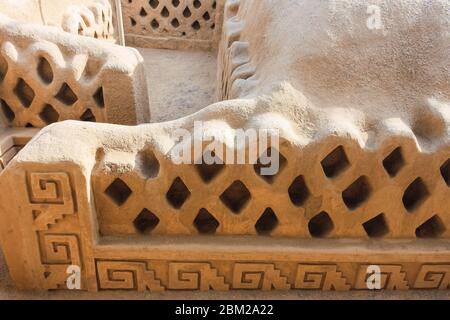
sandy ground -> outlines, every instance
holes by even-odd
[[[429,299],[438,300],[445,299],[450,300],[450,291],[420,291],[398,292],[394,291],[388,292],[336,292],[302,291],[300,290],[285,292],[280,291],[274,292],[238,291],[222,292],[194,292],[184,291],[180,292],[148,293],[150,292],[141,293],[125,291],[113,291],[93,293],[74,291],[29,292],[17,290],[12,283],[2,252],[0,250],[0,299],[31,299],[33,300],[44,299],[133,299],[140,300],[145,299],[150,300],[161,299],[168,300],[191,299],[197,300],[214,299],[249,299],[253,300],[262,299],[276,300],[293,299],[304,299],[308,300],[327,299],[337,299],[341,300],[354,299]]]
[[[216,53],[201,51],[186,51],[138,48],[144,58],[147,77],[147,82],[149,95],[151,118],[151,122],[159,122],[173,120],[193,113],[209,105],[214,102],[216,78]]]

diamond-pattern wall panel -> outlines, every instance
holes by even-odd
[[[216,46],[221,29],[222,21],[223,0],[122,0],[124,28],[127,42],[136,45],[148,47],[162,47],[176,49],[174,48],[198,47],[204,49],[211,48]]]
[[[114,153],[98,160],[92,178],[93,188],[101,235],[128,235],[138,233],[133,223],[144,209],[156,216],[158,223],[152,230],[151,235],[198,235],[204,233],[222,235],[254,235],[279,237],[318,238],[372,238],[401,239],[450,237],[450,207],[446,205],[450,196],[450,189],[447,183],[446,167],[450,157],[450,147],[445,148],[431,155],[419,152],[414,141],[406,139],[393,139],[375,151],[362,150],[355,142],[340,138],[329,137],[325,142],[303,149],[282,145],[279,156],[285,159],[281,170],[271,179],[260,176],[253,165],[226,165],[215,175],[206,182],[197,165],[174,165],[167,157],[151,150],[155,157],[151,165],[159,167],[158,174],[149,178],[142,174],[143,169],[128,164],[114,161]],[[123,182],[127,200],[119,202],[108,195],[110,188],[117,184],[118,179]],[[386,162],[396,162],[392,158],[392,151],[401,155],[399,163],[395,165],[395,176],[386,167]],[[138,153],[128,155],[129,160],[137,157]]]
[[[5,126],[20,127],[43,127],[57,121],[74,120],[128,124],[135,124],[149,118],[148,103],[145,82],[145,75],[141,59],[129,48],[108,46],[92,39],[66,33],[49,27],[23,24],[5,17],[0,24],[0,117]]]

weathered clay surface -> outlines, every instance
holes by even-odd
[[[127,43],[134,46],[158,48],[179,49],[209,49],[216,48],[221,34],[221,28],[223,20],[223,8],[224,0],[136,0],[130,1],[126,0],[122,0],[124,21],[124,26]]]
[[[140,125],[135,127],[67,121],[46,127],[16,156],[0,176],[0,190],[15,190],[0,193],[0,236],[12,277],[20,288],[64,289],[69,265],[79,265],[82,271],[82,289],[91,291],[124,289],[137,291],[254,289],[261,290],[313,289],[320,290],[366,289],[367,266],[378,265],[382,273],[382,289],[450,289],[450,213],[447,203],[450,196],[449,25],[449,3],[445,1],[382,1],[384,31],[366,29],[368,1],[346,1],[232,0],[225,3],[223,34],[219,48],[218,100],[223,100],[192,115],[170,122]],[[279,129],[281,166],[278,175],[268,178],[259,175],[254,165],[176,165],[170,151],[178,141],[177,129],[184,129],[193,134],[205,134],[231,148],[238,128]],[[195,121],[203,121],[203,128],[195,133]],[[257,150],[261,156],[267,148]]]
[[[0,173],[8,164],[14,157],[31,139],[39,130],[34,128],[9,128],[5,129],[1,129],[0,138]]]
[[[114,0],[51,0],[47,1],[31,0],[17,0],[13,1],[7,0],[0,0],[0,12],[12,18],[20,21],[57,27],[67,32],[117,42],[117,33],[114,29],[116,22]]]
[[[94,2],[88,5],[72,5],[67,8],[63,17],[62,26],[64,31],[85,36],[116,42],[116,34],[114,28],[113,9],[108,0],[95,0]]]
[[[42,127],[51,123],[68,119],[125,124],[134,124],[149,121],[147,88],[141,55],[134,48],[125,48],[87,38],[65,33],[51,27],[37,27],[33,24],[20,23],[4,16],[0,17],[0,39],[1,43],[0,62],[1,79],[0,90],[3,126]]]

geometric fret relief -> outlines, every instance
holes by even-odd
[[[78,239],[77,235],[46,234],[41,236],[41,244],[42,264],[55,264],[76,265],[81,266],[81,262],[79,248]]]
[[[280,270],[276,269],[273,264],[260,264],[256,263],[252,264],[246,263],[238,263],[234,265],[233,286],[234,289],[257,289],[267,291],[274,289],[277,290],[287,290],[291,288],[287,281],[287,278],[281,275]]]
[[[120,290],[135,290],[141,292],[149,289],[152,292],[159,292],[165,290],[161,285],[159,280],[155,278],[155,272],[150,269],[149,271],[145,262],[110,261],[97,261],[97,272],[99,289]]]
[[[302,290],[335,291],[362,290],[398,290],[421,289],[437,289],[446,290],[450,289],[450,265],[438,265],[414,263],[396,264],[378,264],[331,263],[327,262],[310,264],[293,261],[274,261],[262,263],[255,262],[231,261],[200,262],[192,261],[181,262],[144,260],[126,261],[112,261],[96,260],[96,267],[98,290],[126,290],[158,292],[168,290],[215,291],[244,290],[269,291]],[[378,267],[380,272],[377,277],[377,287],[369,287],[373,284],[372,271],[373,266]]]
[[[34,219],[34,223],[36,230],[40,231],[47,230],[49,226],[54,224],[65,216],[74,214],[75,207],[73,194],[68,173],[61,172],[55,172],[53,173],[30,173],[27,178],[29,199]]]
[[[225,283],[223,276],[218,275],[217,269],[213,268],[209,263],[169,263],[169,288],[176,290],[192,290],[209,291],[207,290],[225,291],[229,289],[229,285]]]
[[[342,291],[350,289],[350,285],[346,283],[346,279],[342,275],[342,273],[338,271],[336,265],[299,265],[297,270],[297,274],[295,282],[295,288],[300,289],[311,289],[328,291],[329,290],[337,290]]]
[[[450,289],[450,265],[423,265],[420,269],[419,273],[414,284],[414,289]]]
[[[78,236],[72,234],[68,235],[50,234],[41,234],[39,238],[42,264],[44,268],[43,281],[44,279],[44,285],[46,289],[63,289],[67,288],[66,283],[68,277],[67,270],[68,266],[73,265],[78,266],[82,269],[82,262],[80,252]]]
[[[406,273],[402,269],[402,265],[379,265],[381,273],[380,278],[381,285],[381,289],[394,290],[406,290],[410,288],[406,279]],[[369,265],[361,265],[358,272],[355,285],[355,289],[367,289],[367,281],[370,274],[367,272]]]

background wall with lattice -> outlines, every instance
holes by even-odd
[[[223,0],[122,0],[124,26],[127,44],[135,46],[177,49],[192,48],[210,49],[216,47],[220,37],[221,31],[223,12]]]
[[[53,28],[21,23],[4,17],[0,25],[0,117],[5,126],[32,127],[42,127],[55,122],[69,119],[87,121],[132,124],[148,121],[149,117],[148,98],[145,74],[141,56],[134,49],[115,46],[92,39],[62,32]]]

